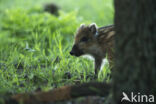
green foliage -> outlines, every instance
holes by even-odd
[[[87,9],[80,13],[81,9],[74,11],[70,8],[75,8],[70,4],[71,7],[65,11],[61,10],[58,17],[50,14],[43,11],[42,6],[37,4],[32,6],[35,2],[30,0],[26,1],[22,0],[15,0],[13,4],[17,4],[18,7],[14,7],[10,6],[10,8],[6,9],[10,4],[10,0],[4,0],[0,2],[3,3],[3,7],[0,8],[0,44],[0,93],[4,92],[15,93],[28,92],[36,90],[37,88],[41,88],[43,90],[47,90],[52,88],[70,84],[79,83],[90,81],[93,79],[94,73],[92,61],[82,58],[76,58],[69,55],[69,52],[72,46],[75,31],[78,26],[82,23],[92,23],[88,21],[92,11],[89,13],[90,10],[87,11]],[[110,6],[112,2],[105,0],[107,4],[104,10],[105,14],[97,8],[98,6],[95,0],[87,3],[92,6],[94,10],[93,13],[97,12],[98,16],[94,15],[95,19],[98,23],[105,24],[112,23],[113,12],[113,8],[114,7]],[[108,66],[106,65],[99,75],[99,81],[107,80]],[[27,7],[23,4],[28,2],[28,1],[32,4]],[[83,1],[78,5],[83,7]],[[100,22],[100,20],[107,21],[106,23]],[[106,14],[110,15],[107,17],[103,16]],[[65,4],[67,7],[69,1]],[[108,5],[108,11],[105,9]],[[21,8],[18,4],[23,5]],[[70,2],[74,4],[74,0]],[[64,3],[60,0],[59,3]]]

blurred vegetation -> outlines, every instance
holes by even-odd
[[[91,81],[94,75],[94,71],[92,61],[87,59],[81,58],[76,58],[69,55],[69,52],[72,46],[73,41],[75,32],[77,27],[82,23],[88,24],[93,22],[97,23],[98,26],[102,26],[113,23],[113,19],[114,13],[112,0],[81,0],[77,1],[71,0],[54,0],[52,1],[61,8],[59,12],[59,16],[52,15],[48,13],[43,10],[43,6],[47,3],[51,3],[50,0],[37,0],[37,2],[34,0],[0,0],[0,90],[1,96],[7,92],[12,94],[17,93],[35,91],[36,89],[47,90],[52,88],[72,84],[76,84],[78,80],[80,83]],[[101,81],[108,81],[107,73],[109,73],[108,64],[106,64],[100,74],[98,80]]]

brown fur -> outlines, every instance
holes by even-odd
[[[96,24],[92,24],[88,26],[84,25],[81,25],[79,29],[78,29],[76,33],[74,45],[71,52],[70,51],[71,55],[79,56],[83,55],[88,54],[94,57],[95,61],[95,73],[97,76],[98,71],[101,67],[102,61],[106,56],[107,53],[108,57],[108,60],[111,66],[112,66],[113,54],[114,54],[113,50],[114,42],[114,36],[115,34],[114,27],[113,25],[109,26],[101,27],[102,28],[97,28]],[[85,36],[85,40],[84,38]]]
[[[53,3],[49,3],[44,6],[44,11],[45,11],[57,16],[60,14],[58,13],[60,8],[55,4]]]

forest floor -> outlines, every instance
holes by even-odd
[[[113,24],[114,9],[113,6],[113,0],[79,0],[76,4],[74,0],[53,0],[53,4],[54,3],[60,7],[59,16],[56,16],[44,11],[44,5],[50,3],[51,0],[32,0],[0,0],[0,103],[2,103],[4,98],[17,93],[33,92],[39,89],[43,91],[47,91],[51,89],[60,87],[66,85],[70,85],[93,81],[94,75],[94,71],[92,61],[85,58],[77,58],[69,55],[74,39],[74,33],[81,23],[89,24],[93,22],[97,23],[98,27]],[[104,98],[100,97],[88,97],[84,98],[78,98],[78,99],[65,102],[62,104],[102,104]],[[108,63],[103,68],[103,69],[99,74],[97,81],[110,81],[106,74],[110,73]],[[97,103],[93,103],[94,101],[98,101]]]

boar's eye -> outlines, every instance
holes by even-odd
[[[84,37],[79,41],[83,42],[87,42],[89,39],[86,37]]]

